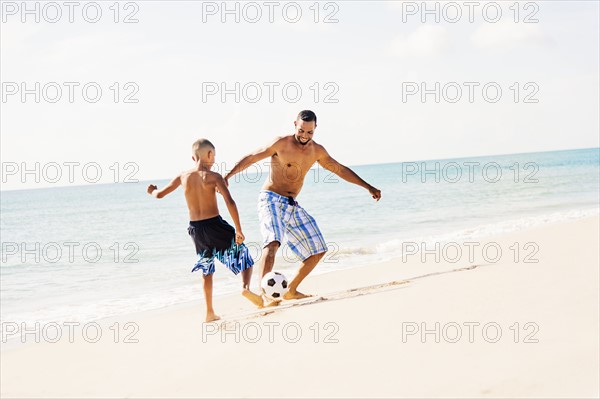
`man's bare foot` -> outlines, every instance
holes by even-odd
[[[205,321],[206,323],[216,321],[221,319],[220,317],[213,312],[211,313],[207,313]]]
[[[262,297],[261,296],[254,293],[247,289],[243,289],[242,294],[245,298],[249,300],[255,305],[259,308],[261,308],[264,306],[264,302]]]
[[[302,293],[297,291],[293,291],[289,290],[288,292],[283,295],[283,299],[288,300],[304,299],[305,298],[312,297],[312,295]]]

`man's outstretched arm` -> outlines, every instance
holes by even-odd
[[[318,161],[321,166],[349,182],[360,186],[368,190],[372,197],[378,201],[381,197],[381,191],[369,184],[361,178],[353,171],[349,168],[341,164],[331,157],[327,151],[322,147],[322,153]]]
[[[241,172],[253,164],[263,159],[270,157],[276,153],[275,145],[279,138],[278,139],[266,147],[261,148],[250,154],[242,158],[229,173],[226,174],[224,178],[226,182],[234,175]]]

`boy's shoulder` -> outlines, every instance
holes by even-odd
[[[217,180],[218,179],[223,177],[218,173],[211,171],[200,171],[195,169],[191,169],[184,172],[182,172],[181,176],[191,177],[195,178],[199,178],[205,182],[216,182]]]
[[[211,171],[203,171],[203,177],[206,179],[213,180],[222,179],[222,178],[221,174]]]

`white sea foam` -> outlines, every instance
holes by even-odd
[[[551,224],[570,221],[600,215],[600,208],[589,208],[578,210],[572,210],[541,215],[525,217],[499,222],[477,225],[467,228],[443,232],[439,234],[410,236],[392,239],[371,247],[356,246],[340,249],[336,252],[346,265],[355,263],[365,265],[365,256],[369,256],[375,261],[387,260],[402,256],[403,243],[412,242],[429,244],[438,242],[442,244],[452,242],[461,242],[477,240]],[[363,259],[356,259],[362,255]]]

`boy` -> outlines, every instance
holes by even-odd
[[[214,164],[216,152],[212,143],[205,139],[198,139],[192,146],[193,153],[192,158],[196,164],[195,168],[182,173],[171,181],[167,186],[160,190],[154,185],[149,185],[146,192],[159,199],[175,190],[179,185],[183,186],[186,200],[189,211],[190,222],[188,233],[193,239],[199,259],[192,271],[202,270],[204,282],[204,291],[206,303],[206,322],[216,321],[221,318],[215,314],[212,304],[212,275],[215,271],[214,258],[225,264],[234,274],[242,273],[243,285],[242,295],[259,307],[263,307],[263,299],[249,290],[252,272],[253,260],[243,242],[245,238],[242,230],[236,205],[222,176],[210,170]],[[217,204],[216,191],[222,194],[235,225],[235,229],[220,217]]]

